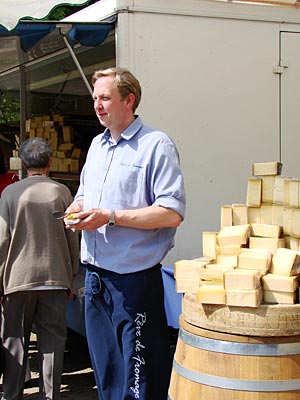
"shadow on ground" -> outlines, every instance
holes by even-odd
[[[61,398],[68,400],[98,400],[97,392],[89,355],[86,338],[69,329],[68,328],[68,333],[65,351],[61,390]],[[35,335],[32,335],[30,344],[29,355],[29,360],[32,374],[32,378],[25,389],[23,398],[27,400],[38,400],[38,361],[36,341]]]

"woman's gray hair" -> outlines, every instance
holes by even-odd
[[[46,140],[42,138],[37,137],[28,139],[21,144],[19,150],[19,155],[26,169],[37,168],[45,168],[48,164],[50,158],[52,154],[52,149]]]

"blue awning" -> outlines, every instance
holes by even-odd
[[[29,21],[27,22],[20,22],[14,29],[9,31],[2,26],[0,26],[0,37],[18,36],[20,39],[20,43],[22,50],[26,52],[36,45],[39,41],[56,29],[58,22],[34,22]],[[80,23],[70,24],[70,30],[68,34],[69,39],[72,46],[76,41],[85,46],[96,46],[100,44],[104,41],[111,29],[113,29],[115,20],[105,21],[92,24],[88,24]]]
[[[0,0],[0,26],[8,30],[11,30],[15,28],[20,20],[29,18],[33,20],[37,20],[46,19],[50,12],[60,6],[82,6],[86,5],[91,1],[87,0]]]

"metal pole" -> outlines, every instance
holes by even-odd
[[[63,37],[65,43],[76,66],[87,88],[92,98],[93,96],[93,92],[91,87],[86,77],[78,60],[75,53],[74,53],[73,49],[68,40],[66,36],[66,33],[61,30],[61,33]]]

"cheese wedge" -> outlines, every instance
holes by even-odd
[[[221,208],[221,229],[226,226],[232,226],[233,224],[232,207],[231,205],[223,205]]]
[[[261,223],[261,211],[259,207],[248,207],[248,222],[249,224],[254,223]]]
[[[201,270],[200,276],[201,280],[208,281],[219,282],[223,282],[224,280],[224,274],[233,268],[230,266],[223,265],[217,264],[207,264],[206,267]]]
[[[201,284],[199,288],[196,293],[196,300],[198,303],[215,304],[225,304],[225,290],[223,286],[223,284],[211,284],[204,283],[206,284]]]
[[[243,225],[248,224],[248,217],[247,206],[244,204],[233,204],[232,207],[233,225]]]
[[[206,258],[207,257],[215,259],[216,257],[217,234],[217,232],[203,232],[202,235],[202,246],[203,254]]]
[[[296,208],[298,209],[292,209],[291,212],[291,222],[290,235],[295,238],[300,238],[300,209]]]
[[[177,278],[175,282],[175,288],[177,293],[196,293],[199,287],[200,280],[191,279]]]
[[[292,304],[296,304],[298,295],[297,291],[293,292],[274,291],[264,290],[263,293],[263,301],[266,303],[275,303]]]
[[[262,181],[262,195],[261,202],[264,203],[268,203],[272,204],[273,202],[274,190],[275,180],[275,176],[263,176],[261,177]]]
[[[241,250],[241,246],[239,245],[234,245],[230,246],[216,246],[216,250],[217,256],[219,255],[236,256],[240,253]]]
[[[288,248],[297,252],[299,252],[300,248],[300,238],[296,238],[291,236],[285,236],[286,248]]]
[[[259,271],[253,270],[241,269],[237,268],[226,272],[224,276],[224,286],[226,290],[254,290],[261,286],[261,275]]]
[[[261,287],[258,288],[254,290],[226,290],[226,305],[230,306],[249,307],[257,307],[261,304],[263,296],[263,292]]]
[[[217,242],[219,246],[220,246],[243,245],[248,243],[249,236],[250,232],[250,224],[245,224],[247,225],[238,225],[229,227],[225,227],[221,229],[217,235]]]
[[[174,265],[174,277],[176,280],[179,279],[187,279],[200,280],[201,271],[205,266],[205,265],[209,263],[209,261],[203,261],[198,259],[195,259],[191,260],[180,260],[175,262]]]
[[[272,207],[272,225],[277,225],[282,227],[283,225],[283,205],[273,204]]]
[[[260,224],[272,224],[273,206],[272,204],[262,204],[260,208],[261,218]]]
[[[297,276],[283,276],[277,275],[270,273],[269,273],[262,277],[262,281],[263,289],[265,290],[274,291],[293,292],[297,290],[299,286],[299,277]]]
[[[284,203],[284,181],[287,180],[291,179],[291,177],[278,175],[279,176],[275,176],[274,186],[273,203],[283,205]]]
[[[283,202],[284,206],[289,207],[290,203],[290,181],[289,179],[285,179],[284,182],[284,200]]]
[[[263,249],[250,249],[246,248],[241,250],[240,254],[238,256],[238,268],[256,270],[260,271],[264,274],[268,272],[271,266],[272,254],[269,250]]]
[[[247,206],[258,207],[261,205],[262,195],[262,179],[257,177],[253,177],[248,179],[247,190],[246,200],[246,204]]]
[[[282,221],[283,231],[284,235],[289,235],[291,234],[292,218],[292,213],[293,209],[291,208],[284,207],[282,213]]]
[[[254,237],[250,237],[249,242],[249,248],[252,249],[265,249],[269,250],[273,254],[279,248],[284,248],[285,246],[285,238],[268,238]]]
[[[216,259],[216,263],[220,265],[226,266],[234,268],[237,267],[238,263],[238,256],[236,255],[224,255],[218,254]]]
[[[262,163],[253,163],[252,166],[252,175],[254,176],[267,175],[281,175],[282,167],[282,163],[278,162],[266,162]]]
[[[291,179],[290,182],[289,186],[290,192],[290,199],[289,206],[292,207],[298,208],[299,206],[299,179]]]
[[[279,225],[260,224],[252,223],[251,226],[251,236],[260,237],[277,238],[281,236],[282,234],[282,227],[278,226]]]
[[[274,274],[286,276],[292,276],[300,274],[300,254],[292,250],[285,248],[278,248],[275,252],[272,259],[272,263],[271,267],[270,272]]]

